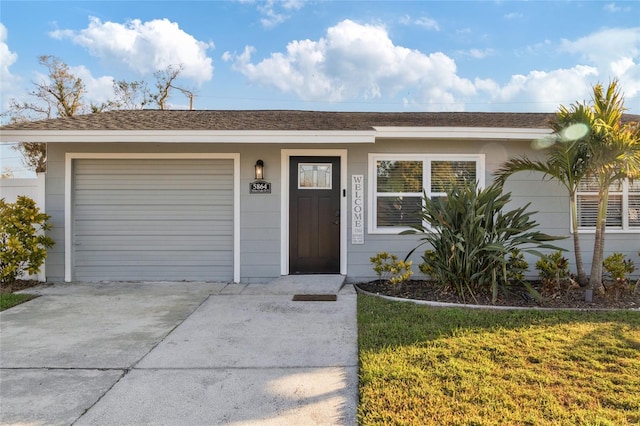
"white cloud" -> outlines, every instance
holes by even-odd
[[[59,39],[70,39],[75,43],[88,49],[91,54],[105,61],[115,61],[123,64],[142,75],[147,75],[171,65],[183,64],[182,78],[192,79],[199,83],[210,80],[213,75],[212,59],[207,56],[207,50],[213,47],[213,43],[199,41],[181,29],[178,24],[167,19],[158,19],[145,22],[135,19],[122,24],[108,21],[104,22],[97,18],[91,17],[88,27],[79,31],[71,30],[58,30],[50,33],[51,37]]]
[[[616,61],[624,57],[638,58],[640,55],[640,27],[633,28],[604,29],[573,41],[563,39],[560,47],[561,51],[580,55],[585,59],[592,63],[600,63]]]
[[[440,31],[439,25],[438,24],[436,20],[426,17],[420,17],[422,18],[418,18],[415,22],[416,25],[424,28],[430,30]]]
[[[261,16],[260,22],[264,28],[272,28],[288,20],[291,16],[291,12],[299,10],[304,6],[304,0],[235,0],[240,3],[247,4],[257,4],[257,9]]]
[[[463,52],[463,55],[464,54],[477,59],[482,59],[487,57],[492,56],[495,54],[495,50],[491,48],[482,49],[478,49],[474,48],[475,49],[471,49],[467,52]]]
[[[4,111],[8,106],[8,102],[14,95],[19,78],[11,73],[10,68],[17,60],[18,56],[16,53],[11,51],[7,43],[8,36],[8,32],[5,26],[0,22],[0,91],[2,94],[2,103],[1,107]]]
[[[604,10],[611,13],[615,13],[621,11],[621,8],[614,3],[608,3],[603,6],[603,10]]]
[[[626,98],[637,98],[640,94],[640,27],[632,28],[614,28],[601,30],[573,41],[567,40],[562,40],[560,51],[580,56],[587,64],[596,68],[601,76],[601,83],[606,84],[611,79],[615,78],[619,80]]]
[[[223,58],[228,61],[234,61],[233,67],[246,76],[251,83],[274,87],[283,92],[294,93],[303,100],[315,100],[340,101],[356,98],[371,99],[388,97],[407,90],[425,97],[430,102],[448,102],[455,97],[474,93],[473,83],[457,76],[455,61],[439,52],[428,55],[403,47],[394,45],[384,27],[375,25],[362,25],[346,19],[328,30],[326,36],[317,41],[307,40],[298,40],[288,43],[285,53],[272,53],[268,58],[256,63],[251,62],[251,56],[256,52],[253,47],[247,46],[241,55],[233,55],[226,51]]]
[[[440,31],[439,25],[436,20],[431,18],[425,17],[418,18],[414,20],[408,15],[403,15],[399,20],[400,24],[405,25],[415,25],[423,28],[429,30]]]
[[[554,112],[558,106],[589,99],[595,82],[607,83],[611,78],[619,78],[629,106],[637,111],[637,98],[640,93],[640,71],[638,53],[640,46],[639,29],[616,29],[604,30],[573,41],[563,40],[559,45],[545,40],[545,50],[559,49],[577,56],[573,65],[558,69],[536,70],[512,76],[503,82],[460,75],[454,60],[442,52],[427,53],[394,44],[384,26],[359,24],[347,19],[328,29],[324,37],[317,40],[295,40],[288,43],[285,51],[272,53],[262,60],[253,59],[257,54],[256,49],[248,45],[241,54],[224,53],[223,57],[252,84],[270,87],[308,101],[344,102],[354,100],[367,100],[387,102],[402,102],[406,108],[421,110],[472,110]],[[466,54],[479,59],[494,55],[493,49],[468,51]]]
[[[523,18],[524,15],[522,13],[512,12],[514,13],[509,13],[505,15],[504,16],[505,19],[510,20],[520,19]]]
[[[591,81],[599,76],[598,70],[593,67],[580,65],[567,69],[560,69],[549,72],[537,71],[532,71],[526,75],[514,75],[504,87],[492,88],[492,101],[498,103],[511,103],[526,105],[528,111],[555,111],[560,104],[567,105],[579,101],[590,99],[591,87]],[[513,109],[519,109],[516,105]]]

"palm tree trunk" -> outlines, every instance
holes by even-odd
[[[587,288],[592,290],[596,293],[604,294],[604,287],[602,283],[603,264],[604,244],[604,240],[606,225],[606,221],[608,201],[608,188],[606,188],[600,192],[598,198],[598,208],[594,246],[594,249],[591,268],[591,274]]]
[[[576,203],[575,194],[570,194],[570,207],[572,218],[572,224],[574,251],[576,264],[577,274],[577,280],[579,285],[583,287],[587,285],[587,278],[584,270],[584,266],[582,257],[581,248],[578,232],[578,225],[577,208]]]

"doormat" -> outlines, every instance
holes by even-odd
[[[337,295],[333,294],[297,294],[293,296],[293,301],[337,301]]]

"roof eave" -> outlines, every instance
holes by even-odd
[[[393,127],[375,126],[376,138],[411,139],[489,139],[494,140],[498,139],[517,140],[533,140],[547,136],[554,132],[550,129],[520,128],[484,127]]]
[[[282,144],[297,143],[307,144],[328,143],[375,143],[376,139],[424,139],[535,140],[552,134],[552,129],[473,127],[396,127],[378,126],[371,130],[344,130],[338,131],[282,130],[273,131],[261,130],[89,130],[5,130],[0,132],[0,142],[86,143],[241,143],[278,143]]]
[[[0,142],[34,142],[57,143],[202,143],[345,143],[374,143],[376,134],[374,130],[360,131],[295,131],[231,130],[221,131],[199,130],[58,130],[5,130],[0,133]]]

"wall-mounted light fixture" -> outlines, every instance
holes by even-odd
[[[257,160],[256,164],[255,165],[255,179],[258,180],[263,180],[264,178],[264,162],[261,160]]]

